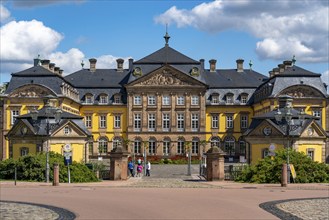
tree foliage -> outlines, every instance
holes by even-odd
[[[29,155],[21,157],[18,160],[8,159],[0,162],[0,179],[14,179],[14,172],[16,166],[17,172],[17,180],[22,181],[36,181],[40,182],[45,181],[46,157],[46,153],[40,153],[36,155]],[[70,166],[70,172],[71,182],[93,182],[98,181],[97,176],[82,163],[73,162]],[[53,164],[55,163],[59,164],[59,178],[60,182],[68,182],[68,167],[64,165],[64,157],[60,154],[52,152],[49,152],[49,163],[50,167],[49,176],[50,181],[54,180],[53,179]]]
[[[280,183],[281,181],[282,164],[286,163],[288,154],[286,149],[282,149],[275,152],[277,156],[271,157],[267,157],[258,161],[255,165],[247,166],[241,173],[237,178],[236,181],[244,182],[259,183]],[[294,150],[289,150],[289,158],[290,164],[293,164],[296,172],[296,177],[294,180],[295,183],[314,183],[329,182],[329,165],[322,163],[312,161],[308,156],[301,152],[298,152]]]

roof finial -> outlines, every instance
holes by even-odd
[[[253,64],[251,60],[250,60],[249,64],[250,68],[250,70],[252,70],[252,66]]]
[[[84,61],[82,59],[81,64],[82,70],[84,66]]]
[[[165,46],[169,46],[169,44],[168,44],[170,36],[169,36],[167,32],[168,24],[166,24],[166,35],[164,36],[166,44],[165,45]]]
[[[296,61],[295,55],[293,55],[292,62],[293,67],[294,66]]]

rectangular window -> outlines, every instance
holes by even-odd
[[[121,128],[121,116],[119,115],[115,115],[114,118],[114,128]]]
[[[241,96],[241,102],[242,104],[246,104],[247,102],[247,97],[248,96],[245,95]]]
[[[137,154],[141,154],[141,141],[137,140],[134,142],[134,153]]]
[[[152,140],[153,141],[149,141],[149,150],[148,148],[149,154],[154,154],[152,155],[156,154],[156,142]]]
[[[246,129],[248,126],[248,116],[246,115],[241,115],[241,129]]]
[[[191,99],[191,105],[199,105],[199,96],[192,96]]]
[[[213,104],[219,104],[219,96],[217,95],[212,95],[211,102]]]
[[[120,104],[121,102],[121,97],[119,96],[115,96],[114,99],[114,103],[116,104]]]
[[[233,115],[227,115],[226,118],[226,128],[231,129],[233,128]]]
[[[170,146],[170,142],[168,141],[164,141],[163,144],[163,153],[164,155],[168,155],[169,154]]]
[[[191,151],[192,149],[192,154],[198,154],[199,152],[199,142],[197,141],[192,141],[192,147]]]
[[[322,110],[317,109],[315,110],[313,110],[312,113],[315,118],[316,116],[316,122],[317,120],[320,124],[322,122],[321,111]]]
[[[226,98],[226,103],[229,104],[233,104],[233,96],[231,95],[227,95]]]
[[[199,115],[197,114],[192,114],[191,117],[191,127],[192,131],[198,131],[199,127]]]
[[[178,115],[177,113],[177,131],[184,131],[184,115],[183,113],[179,113]]]
[[[219,119],[218,115],[212,115],[212,128],[218,128],[219,126]]]
[[[16,117],[20,116],[19,115],[19,110],[12,110],[11,113],[11,124],[13,125],[16,120]]]
[[[141,129],[141,114],[135,114],[134,117],[134,131],[140,131]]]
[[[88,145],[88,151],[89,155],[93,155],[93,142],[89,142]]]
[[[148,130],[151,131],[155,131],[156,125],[156,120],[155,116],[156,118],[155,114],[151,113],[153,114],[149,114],[148,117]]]
[[[185,100],[184,96],[178,96],[177,99],[177,105],[184,105],[185,104]]]
[[[307,148],[307,155],[313,162],[314,160],[314,148]]]
[[[100,100],[99,103],[102,104],[107,104],[108,102],[107,96],[100,96]]]
[[[90,115],[86,115],[85,118],[85,124],[87,128],[92,128],[92,116]]]
[[[148,96],[148,105],[152,105],[152,106],[156,105],[156,97],[154,96]]]
[[[162,99],[162,104],[165,105],[170,105],[170,96],[163,96]]]
[[[170,118],[169,114],[165,113],[163,115],[163,122],[162,120],[163,124],[162,122],[163,126],[163,131],[169,131],[170,127]]]
[[[184,141],[180,140],[177,142],[177,153],[180,154],[184,154],[185,150],[184,143]]]
[[[101,115],[100,118],[100,122],[99,127],[102,128],[106,128],[106,115]]]
[[[134,96],[134,105],[141,105],[142,104],[141,97],[142,96]]]

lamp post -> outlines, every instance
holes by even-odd
[[[47,141],[46,144],[46,169],[45,173],[46,177],[46,182],[49,183],[49,169],[50,171],[49,162],[49,154],[51,129],[51,125],[59,123],[61,119],[62,111],[61,109],[54,107],[50,105],[50,99],[54,97],[46,97],[44,107],[38,111],[38,110],[35,109],[31,111],[31,117],[33,121],[37,121],[39,119],[38,118],[42,120],[43,117],[46,121],[45,131],[46,130]],[[40,123],[39,128],[43,129],[42,125],[42,121],[40,121]],[[50,119],[55,119],[51,121],[54,123],[51,123]]]
[[[191,176],[191,144],[193,144],[189,141],[187,141],[186,144],[186,148],[188,155],[188,164],[187,175],[190,176]]]
[[[285,126],[285,136],[287,140],[287,160],[286,165],[283,165],[282,173],[282,177],[284,180],[283,176],[286,172],[287,173],[286,177],[287,177],[286,184],[283,180],[281,181],[282,186],[285,186],[290,183],[290,154],[289,156],[290,141],[291,131],[298,129],[296,128],[302,126],[303,121],[305,118],[305,113],[304,111],[298,112],[298,115],[299,123],[295,123],[294,120],[293,110],[292,103],[292,97],[288,96],[281,96],[279,101],[283,102],[286,106],[280,108],[280,104],[275,115],[275,119],[277,123],[283,126]],[[287,168],[284,167],[286,166]]]

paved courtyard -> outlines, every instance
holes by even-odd
[[[283,189],[279,184],[245,184],[230,182],[206,182],[198,177],[198,166],[192,166],[192,176],[187,176],[187,166],[152,166],[151,177],[131,178],[127,181],[104,181],[96,183],[81,184],[75,183],[62,183],[57,187],[44,183],[36,183],[18,182],[16,187],[12,182],[1,182],[0,195],[1,202],[0,207],[0,219],[116,219],[160,219],[164,220],[175,219],[200,219],[204,220],[211,219],[314,219],[325,220],[329,219],[329,184],[292,184]],[[24,203],[10,203],[14,201]]]

